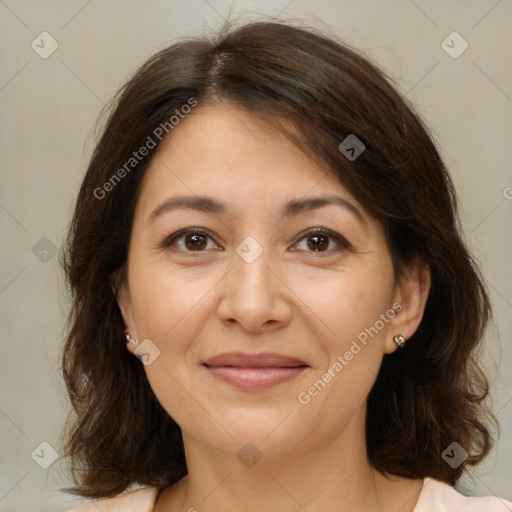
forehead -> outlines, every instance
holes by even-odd
[[[216,165],[215,174],[225,167],[232,166],[241,171],[252,167],[252,163],[260,165],[260,176],[277,175],[281,168],[287,169],[292,166],[298,174],[323,175],[329,170],[320,158],[307,157],[289,138],[287,134],[295,131],[290,121],[275,117],[262,115],[229,103],[209,104],[197,108],[175,127],[160,146],[156,156],[173,162],[180,163],[182,167],[191,171],[196,167],[201,167],[203,173],[207,174],[207,168]],[[261,169],[261,164],[273,164],[271,168]],[[233,173],[233,177],[242,172]]]
[[[320,158],[315,159],[301,151],[280,128],[282,124],[239,107],[224,104],[199,106],[175,127],[161,144],[149,165],[143,183],[139,206],[145,211],[171,195],[188,195],[215,196],[230,205],[249,208],[249,202],[258,204],[260,210],[273,208],[278,204],[309,195],[338,195],[357,203],[338,178]]]

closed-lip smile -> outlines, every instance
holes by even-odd
[[[302,360],[289,356],[273,353],[248,354],[239,352],[232,352],[218,355],[208,359],[203,364],[212,376],[235,387],[245,391],[260,391],[268,389],[295,378],[309,366]]]

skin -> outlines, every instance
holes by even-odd
[[[128,331],[138,340],[150,339],[161,354],[145,368],[150,384],[162,405],[182,428],[189,475],[161,493],[154,511],[255,511],[268,510],[317,512],[321,510],[354,511],[364,503],[365,511],[413,511],[423,481],[382,475],[371,467],[366,457],[365,430],[366,401],[384,355],[396,351],[395,334],[409,338],[419,326],[430,287],[429,272],[420,261],[406,269],[400,279],[396,281],[383,229],[321,162],[311,160],[264,119],[231,104],[198,106],[170,133],[150,162],[137,203],[128,258],[128,277],[119,290],[118,300]],[[232,350],[249,353],[276,352],[300,359],[310,365],[296,378],[265,391],[247,392],[215,379],[202,364],[207,358]],[[297,396],[311,387],[364,330],[374,324],[396,302],[403,307],[307,405],[299,402]],[[150,221],[151,214],[165,199],[181,195],[207,195],[228,204],[228,215],[183,208],[167,211]],[[332,204],[283,219],[279,210],[288,200],[333,193],[358,208],[363,222],[348,209]],[[185,228],[203,228],[210,233],[199,251],[183,236],[167,247],[161,247],[168,236]],[[306,231],[320,226],[340,235],[350,244],[346,248],[330,237],[322,239],[322,250],[317,250]],[[250,264],[237,254],[236,249],[248,235],[256,240],[264,251]],[[252,468],[242,464],[236,454],[249,441],[263,456]],[[127,344],[132,353],[138,345]]]

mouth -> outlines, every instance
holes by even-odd
[[[278,385],[296,378],[309,366],[305,362],[295,358],[278,354],[267,353],[258,354],[228,353],[216,356],[206,361],[203,365],[213,377],[244,391],[260,391],[272,388]]]

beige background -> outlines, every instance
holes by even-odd
[[[510,460],[512,456],[512,288],[510,223],[512,208],[511,142],[512,86],[510,51],[512,44],[512,3],[508,0],[396,0],[383,2],[367,0],[264,1],[240,0],[115,1],[111,0],[50,0],[44,1],[0,0],[0,37],[3,61],[0,72],[1,162],[0,222],[2,231],[2,263],[0,271],[1,336],[0,389],[0,511],[63,511],[70,507],[69,497],[57,491],[67,478],[56,462],[45,471],[30,456],[43,440],[60,451],[60,433],[67,404],[58,369],[58,361],[66,302],[62,277],[52,248],[60,248],[75,196],[94,143],[93,127],[98,113],[129,73],[157,50],[181,35],[202,34],[205,28],[214,29],[231,16],[249,19],[262,15],[301,20],[320,28],[326,24],[350,44],[365,50],[399,81],[402,91],[413,101],[435,134],[458,188],[466,237],[483,266],[494,300],[497,330],[489,335],[486,363],[494,372],[494,403],[503,431],[498,447],[486,463],[460,484],[475,494],[493,493],[512,500]],[[441,42],[455,30],[470,44],[460,57],[454,59],[442,49]],[[45,30],[58,42],[58,49],[45,60],[30,47],[33,40],[44,52],[51,48],[49,38],[42,49],[39,34]],[[43,446],[33,456],[40,462],[49,461],[50,449]],[[455,41],[453,52],[461,48],[461,41]]]

